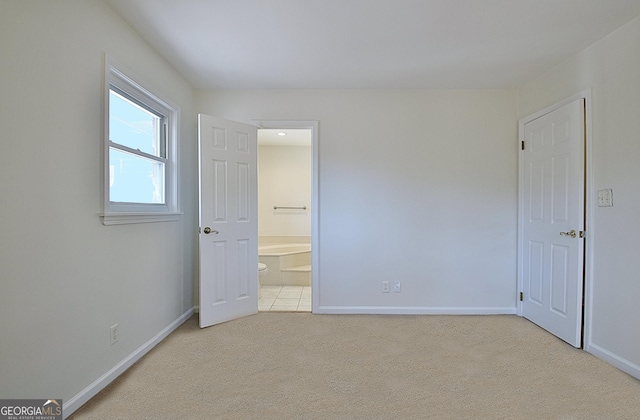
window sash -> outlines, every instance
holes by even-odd
[[[109,150],[110,159],[109,190],[111,203],[122,203],[143,204],[148,205],[155,204],[166,205],[166,163],[153,157],[128,152],[112,146]],[[133,189],[125,187],[132,184],[137,185]],[[120,154],[120,160],[116,162],[117,158]]]
[[[153,120],[155,134],[152,134],[153,142],[152,148],[154,151],[153,155],[163,157],[167,157],[167,139],[168,111],[156,108],[163,108],[158,106],[152,98],[147,98],[143,101],[131,95],[114,85],[110,83],[109,96],[109,129],[111,130],[112,126],[112,105],[111,101],[112,97],[112,93],[118,98],[129,103],[132,107],[136,108],[152,117],[154,117],[158,120]],[[129,147],[133,145],[119,140],[127,140],[122,138],[115,138],[114,134],[110,131],[109,136],[109,141],[113,143],[128,147],[132,150],[140,150],[137,148]],[[146,153],[143,149],[139,151]]]

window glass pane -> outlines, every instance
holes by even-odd
[[[124,152],[110,147],[109,156],[110,165],[109,172],[109,180],[110,202],[117,202],[159,204],[165,204],[164,190],[164,178],[165,164],[133,154]]]
[[[109,112],[109,131],[110,141],[156,156],[164,157],[164,153],[162,152],[160,130],[161,122],[161,117],[131,101],[110,89]]]

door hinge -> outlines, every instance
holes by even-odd
[[[521,150],[525,150],[525,144],[524,140],[522,141],[521,142]]]
[[[519,300],[522,301],[523,301],[523,292],[520,292],[519,295]]]

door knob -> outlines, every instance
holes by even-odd
[[[568,232],[560,232],[560,235],[563,236],[568,236],[572,238],[576,238],[577,234],[575,230],[572,230]]]
[[[205,227],[204,229],[204,233],[206,234],[215,233],[213,234],[217,234],[220,232],[216,230],[213,230],[209,227]]]

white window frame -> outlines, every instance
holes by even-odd
[[[179,109],[140,82],[138,78],[107,55],[105,59],[104,116],[103,123],[104,127],[103,150],[104,157],[103,174],[103,224],[108,225],[173,221],[180,219],[178,192],[177,139],[179,115]],[[165,204],[111,202],[110,197],[110,159],[109,112],[110,91],[113,86],[148,107],[156,110],[165,116],[167,125],[165,141],[166,153],[164,186],[165,190]]]

